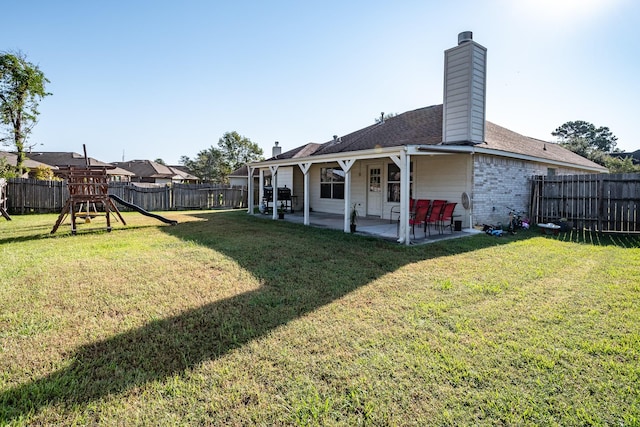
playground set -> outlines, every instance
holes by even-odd
[[[105,166],[92,166],[88,164],[84,166],[71,166],[59,168],[59,172],[66,177],[69,192],[69,196],[51,232],[53,234],[69,215],[71,222],[71,233],[75,235],[77,231],[76,218],[83,218],[87,223],[97,216],[106,216],[107,232],[111,232],[111,214],[125,226],[125,221],[114,202],[115,201],[144,215],[152,217],[169,224],[176,225],[177,221],[168,219],[159,215],[151,213],[133,204],[127,202],[117,196],[108,194],[109,182],[107,170],[116,168]],[[99,212],[96,205],[101,205],[103,210]]]
[[[11,219],[7,211],[7,183],[4,178],[0,178],[0,213],[6,220],[10,221]]]

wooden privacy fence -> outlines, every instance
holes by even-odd
[[[146,184],[111,182],[109,186],[109,193],[117,196],[148,211],[184,210],[191,209],[243,208],[247,206],[247,190],[243,187],[235,187],[207,184]],[[69,196],[66,181],[47,181],[31,179],[16,178],[8,180],[6,190],[8,211],[15,214],[34,213],[59,213]],[[123,206],[121,210],[125,211],[129,209]]]
[[[109,184],[109,194],[113,194],[119,197],[125,201],[138,206],[148,211],[164,211],[173,209],[171,202],[172,198],[172,191],[171,187],[165,185],[141,186],[133,185],[130,183],[119,183],[115,182]],[[131,210],[123,206],[120,207],[124,211]]]
[[[14,214],[35,213],[47,213],[60,212],[69,196],[66,182],[60,181],[51,181],[31,179],[15,178],[8,180],[7,195],[7,203],[9,212]]]
[[[536,176],[532,177],[531,201],[531,215],[534,223],[546,223],[565,220],[575,228],[604,232],[640,233],[640,174],[594,174],[590,175]]]
[[[247,207],[247,191],[246,187],[231,186],[214,186],[203,184],[173,184],[174,208],[179,210],[188,209],[210,209],[222,207],[231,208],[240,208]]]
[[[0,178],[0,213],[5,219],[10,220],[10,218],[7,211],[7,183],[5,179],[4,178]]]

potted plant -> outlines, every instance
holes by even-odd
[[[350,214],[350,229],[351,233],[357,232],[356,231],[356,227],[358,215],[357,206],[358,205],[354,203]]]
[[[281,201],[279,208],[278,209],[278,219],[284,219],[285,209],[284,210],[284,205]]]

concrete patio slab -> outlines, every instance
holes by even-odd
[[[396,242],[398,238],[398,226],[397,222],[392,222],[380,218],[370,217],[359,217],[357,225],[356,234],[367,235],[390,241]],[[425,235],[423,229],[418,227],[415,231],[415,237],[411,234],[411,244],[426,244],[444,240],[465,237],[482,232],[474,229],[464,229],[461,231],[447,231],[440,233],[436,230],[432,228],[430,234]],[[339,230],[343,230],[344,226],[344,219],[343,215],[313,212],[310,215],[310,226]],[[304,215],[300,212],[286,213],[283,221],[302,224],[304,223]],[[270,215],[261,215],[266,218],[270,218]]]

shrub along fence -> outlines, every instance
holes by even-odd
[[[148,211],[157,211],[195,209],[242,208],[247,206],[247,191],[246,187],[228,186],[213,184],[156,184],[111,182],[109,186],[109,193],[117,196]],[[69,195],[66,181],[49,181],[19,178],[7,179],[7,207],[9,212],[14,214],[37,213],[55,213],[60,212]],[[125,211],[129,209],[119,205],[120,210]]]
[[[545,223],[565,220],[578,229],[587,229],[600,232],[640,233],[640,174],[593,174],[588,175],[536,176],[532,178],[531,201],[531,212],[533,223]]]

